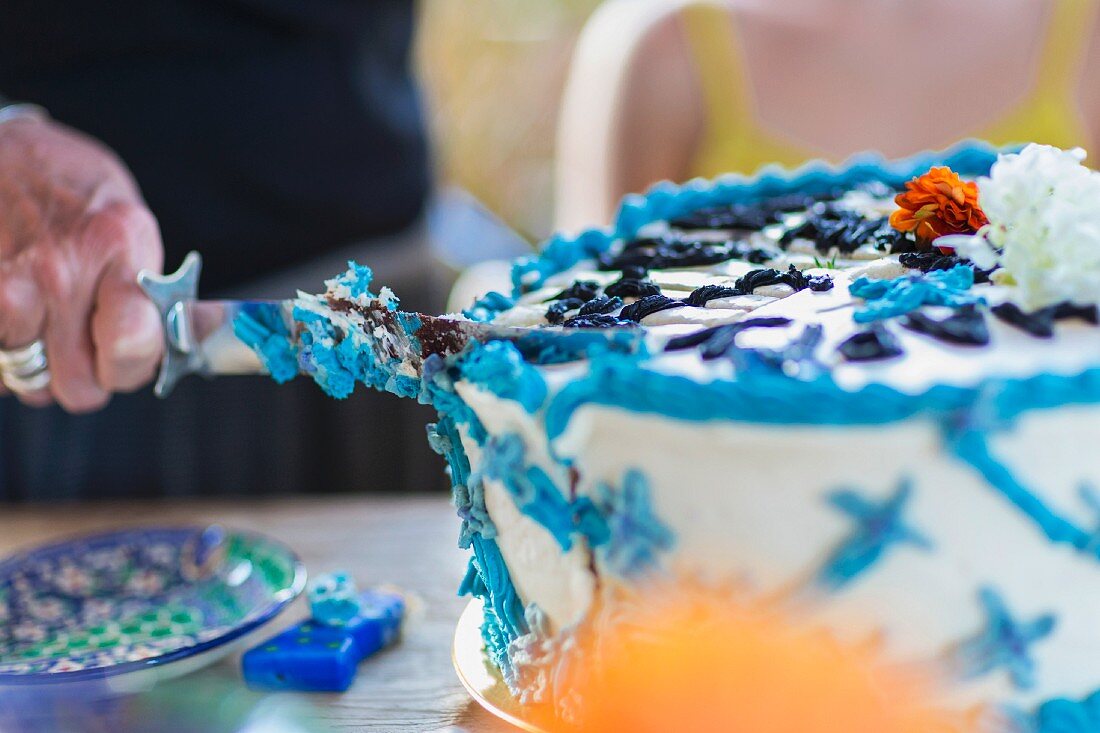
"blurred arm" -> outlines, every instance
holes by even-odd
[[[703,126],[704,112],[694,66],[682,34],[677,11],[684,3],[671,0],[610,0],[595,13],[580,38],[565,91],[558,135],[556,194],[558,228],[566,230],[609,224],[623,194],[642,191],[657,180],[686,178]]]

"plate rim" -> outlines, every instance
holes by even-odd
[[[304,589],[307,578],[306,566],[297,552],[284,542],[260,532],[226,527],[226,533],[276,545],[287,554],[293,566],[293,578],[290,585],[276,594],[270,603],[261,610],[255,618],[239,624],[221,636],[190,646],[174,650],[149,658],[107,666],[61,672],[24,674],[0,673],[0,685],[11,687],[30,687],[109,678],[162,666],[203,653],[232,642],[256,630],[278,616]],[[216,523],[201,525],[166,525],[135,527],[77,534],[17,551],[0,561],[0,577],[4,576],[21,562],[42,557],[49,557],[68,545],[89,541],[163,532],[201,532]]]
[[[472,675],[478,672],[470,666],[480,663],[497,684],[504,685],[500,672],[492,663],[485,652],[480,630],[480,624],[483,618],[483,602],[475,597],[464,608],[456,624],[452,647],[452,664],[460,682],[472,699],[487,712],[501,720],[527,733],[552,733],[516,713],[505,709],[488,697],[482,689],[471,680]],[[522,710],[524,706],[509,693],[509,697],[517,709]]]

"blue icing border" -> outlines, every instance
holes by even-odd
[[[890,160],[877,153],[857,154],[838,166],[821,161],[812,161],[792,171],[777,165],[767,166],[751,176],[729,174],[713,180],[696,179],[681,185],[665,182],[659,183],[644,194],[627,195],[622,202],[614,227],[614,237],[633,238],[642,227],[654,222],[674,218],[698,209],[778,196],[794,192],[823,193],[837,187],[849,187],[872,181],[881,181],[893,186],[899,186],[914,176],[924,172],[934,165],[946,165],[963,175],[977,175],[987,173],[999,154],[1019,147],[1000,149],[980,140],[967,140],[943,151],[929,151],[899,160]]]
[[[822,193],[837,187],[847,187],[878,180],[897,186],[935,165],[946,165],[963,175],[987,174],[1000,153],[1018,150],[1019,146],[1000,149],[980,140],[967,140],[945,151],[930,151],[900,160],[889,160],[879,154],[867,153],[854,156],[838,167],[816,160],[790,172],[778,166],[768,166],[752,176],[730,174],[714,180],[696,179],[681,185],[665,182],[656,184],[645,194],[628,195],[622,200],[613,228],[585,230],[575,236],[557,235],[549,240],[538,254],[518,259],[512,269],[513,298],[541,286],[548,277],[569,269],[583,260],[594,258],[610,249],[617,240],[634,237],[645,225],[682,215],[701,208],[725,205],[797,192]]]
[[[857,425],[885,424],[921,415],[948,421],[967,413],[977,414],[991,423],[1007,421],[1030,409],[1100,402],[1100,366],[1072,376],[1041,374],[1026,378],[988,380],[972,388],[939,384],[920,394],[905,394],[885,385],[871,384],[854,391],[844,390],[826,372],[804,382],[756,364],[740,372],[735,381],[719,380],[699,383],[687,377],[647,370],[637,357],[609,354],[591,362],[588,375],[569,384],[551,399],[546,409],[547,432],[551,440],[561,436],[575,411],[586,404],[596,404],[691,421],[726,420],[758,424]]]
[[[473,305],[462,311],[463,316],[473,321],[484,322],[493,320],[498,314],[511,308],[516,304],[514,299],[496,291],[491,291],[475,301]]]
[[[466,575],[459,589],[459,595],[472,595],[482,600],[484,605],[484,619],[481,629],[486,648],[511,688],[516,688],[515,672],[509,653],[509,647],[515,641],[530,632],[525,615],[525,610],[512,582],[505,562],[495,541],[475,534],[472,539],[473,556],[470,560]]]
[[[462,521],[458,543],[460,548],[469,549],[476,534],[490,540],[496,537],[496,528],[490,517],[485,503],[483,486],[479,475],[471,473],[470,463],[461,443],[461,439],[454,421],[449,417],[443,416],[438,421],[427,426],[428,443],[434,451],[446,459],[452,487],[452,499],[459,517]]]
[[[479,385],[499,397],[519,403],[529,413],[534,413],[542,406],[547,396],[547,388],[544,380],[535,367],[526,362],[516,346],[506,341],[490,341],[483,344],[473,343],[466,353],[458,359],[458,369],[466,380]]]

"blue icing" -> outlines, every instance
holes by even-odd
[[[1025,729],[1028,733],[1095,733],[1100,730],[1100,690],[1079,701],[1061,698],[1048,701],[1042,704],[1034,716],[1033,726]]]
[[[828,560],[818,575],[818,581],[830,589],[838,590],[850,583],[883,557],[888,549],[898,544],[908,544],[926,550],[931,549],[932,543],[923,535],[904,523],[902,516],[906,504],[912,493],[910,480],[903,480],[895,493],[884,501],[878,502],[868,499],[851,490],[840,490],[828,495],[829,504],[856,521],[857,528],[851,537],[844,541]]]
[[[373,298],[376,296],[369,290],[373,277],[373,272],[368,266],[360,265],[349,259],[347,272],[335,278],[337,284],[348,288],[352,298]]]
[[[591,547],[596,547],[607,544],[610,540],[611,531],[607,521],[600,509],[590,497],[582,496],[575,499],[572,505],[575,531],[586,538]]]
[[[293,318],[304,326],[300,339],[301,348],[299,359],[301,368],[311,375],[327,394],[341,400],[352,393],[357,382],[404,397],[417,397],[421,391],[421,379],[396,373],[397,362],[384,365],[378,362],[369,346],[344,333],[325,316],[302,307],[296,307],[293,312]]]
[[[879,155],[867,153],[855,156],[839,168],[817,160],[793,171],[785,171],[773,165],[754,176],[727,175],[713,181],[697,179],[680,186],[666,182],[655,185],[647,194],[627,195],[621,204],[612,230],[592,229],[573,237],[559,235],[552,238],[538,254],[519,259],[513,264],[512,277],[514,297],[539,287],[550,277],[609,250],[619,241],[632,238],[646,225],[685,214],[702,207],[721,206],[798,192],[819,193],[879,180],[896,187],[935,165],[947,165],[961,174],[970,176],[987,174],[1000,153],[1019,149],[1015,147],[999,150],[981,141],[968,141],[942,152],[929,152],[898,161],[890,161]]]
[[[862,276],[849,285],[851,295],[866,300],[865,306],[855,311],[854,321],[862,323],[891,318],[912,312],[925,305],[936,305],[956,308],[985,301],[969,292],[974,283],[974,272],[972,266],[958,265],[949,270],[934,271],[919,275],[908,275],[890,280],[872,280]]]
[[[991,453],[985,433],[975,430],[964,430],[949,436],[950,447],[959,458],[972,467],[994,488],[1031,519],[1051,542],[1070,544],[1078,549],[1096,554],[1095,533],[1087,531],[1055,513],[1031,491],[1019,481],[1007,467]]]
[[[282,307],[276,303],[249,302],[244,304],[234,320],[233,326],[236,337],[251,348],[259,357],[273,379],[280,384],[288,382],[299,373],[298,354],[283,315]]]
[[[504,676],[514,686],[514,670],[507,650],[513,641],[530,632],[525,616],[525,609],[517,594],[496,541],[475,534],[472,539],[473,555],[458,595],[472,595],[482,600],[484,605],[484,621],[481,628],[487,651]]]
[[[525,447],[521,438],[514,434],[490,437],[483,447],[483,471],[486,477],[500,481],[511,495],[520,511],[540,524],[553,536],[564,552],[573,547],[574,515],[572,504],[546,473],[539,466],[525,466]]]
[[[334,572],[321,575],[311,582],[308,591],[308,596],[311,612],[311,618],[319,623],[329,626],[344,626],[351,620],[358,616],[362,608],[362,602],[354,580],[345,572]]]
[[[463,316],[473,321],[486,322],[493,320],[498,314],[511,308],[515,305],[515,300],[499,292],[491,291],[475,301],[471,307],[462,311]]]
[[[491,341],[484,344],[473,344],[468,352],[459,361],[459,367],[463,378],[486,389],[499,397],[517,402],[531,414],[541,407],[547,396],[547,386],[537,369],[526,362],[518,350],[510,341]]]
[[[887,424],[923,414],[945,420],[980,407],[983,419],[1005,422],[1030,409],[1100,402],[1100,367],[1071,376],[1043,374],[1020,379],[990,380],[973,388],[939,384],[920,394],[905,394],[882,384],[870,384],[853,392],[838,386],[827,372],[807,380],[796,380],[763,366],[739,372],[735,381],[715,380],[703,383],[684,376],[646,370],[639,358],[609,353],[591,363],[588,375],[571,382],[549,401],[545,419],[549,438],[561,436],[575,411],[588,403],[694,421],[726,420],[766,424],[861,425]]]
[[[616,491],[605,485],[599,485],[595,504],[606,521],[606,531],[601,531],[590,539],[596,547],[597,554],[611,572],[623,578],[636,577],[652,570],[658,565],[660,552],[670,550],[674,543],[674,535],[658,518],[652,508],[648,482],[642,473],[631,469],[624,477],[621,488]],[[605,541],[597,542],[600,536],[606,537]]]
[[[475,533],[487,539],[496,537],[496,530],[485,505],[484,490],[480,476],[472,473],[467,455],[462,448],[460,436],[452,419],[444,416],[436,423],[429,424],[427,430],[429,443],[433,450],[446,458],[452,486],[452,496],[458,515],[462,521],[459,538],[459,546],[464,549],[469,548]]]
[[[437,354],[430,354],[422,364],[420,385],[421,389],[418,395],[419,402],[435,407],[439,413],[452,419],[457,425],[464,426],[469,432],[472,439],[479,445],[483,444],[487,438],[487,433],[472,409],[455,392],[453,379],[450,373],[450,368],[445,360]]]
[[[1016,689],[1026,690],[1034,686],[1036,665],[1030,654],[1030,647],[1048,637],[1053,632],[1057,618],[1052,614],[1043,614],[1029,621],[1020,621],[1011,614],[1004,601],[995,591],[988,587],[980,589],[979,598],[986,618],[985,626],[977,636],[959,644],[952,652],[952,666],[963,679],[973,679],[1003,668],[1007,671]]]
[[[508,650],[514,671],[514,679],[511,686],[524,704],[548,702],[552,696],[552,674],[553,666],[559,655],[559,649],[554,636],[551,632],[549,620],[541,609],[535,604],[529,604],[525,610],[525,619],[530,630],[528,634],[520,637],[511,643]]]
[[[613,236],[620,238],[633,238],[642,227],[651,223],[681,216],[699,208],[728,205],[799,192],[814,194],[826,193],[839,187],[850,187],[877,180],[898,188],[908,180],[935,165],[947,165],[960,174],[970,176],[987,174],[1000,152],[1019,150],[1018,146],[999,150],[981,141],[972,140],[961,143],[946,151],[922,153],[903,160],[891,161],[878,154],[864,153],[854,156],[838,168],[821,161],[815,161],[790,172],[777,166],[769,166],[751,177],[735,174],[723,176],[714,181],[696,179],[680,186],[666,182],[655,185],[645,194],[628,195],[624,198],[617,216]]]
[[[297,306],[294,310],[294,319],[306,327],[300,337],[301,346],[300,359],[303,370],[310,374],[326,393],[337,399],[346,398],[353,391],[357,376],[377,368],[368,349],[356,348],[350,339],[337,332],[337,328],[325,317]]]
[[[544,366],[571,362],[586,358],[597,359],[601,354],[609,352],[629,354],[647,354],[643,329],[618,329],[614,331],[603,329],[574,329],[570,331],[547,331],[535,329],[512,342],[527,362]]]
[[[565,271],[583,260],[594,258],[608,249],[611,245],[612,239],[608,230],[589,229],[574,237],[558,234],[551,238],[542,249],[539,254],[517,259],[513,265],[512,271],[513,295],[517,297],[541,286],[549,276]]]

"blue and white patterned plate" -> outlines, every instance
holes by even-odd
[[[133,691],[134,685],[117,684],[116,677],[157,670],[155,675],[145,675],[145,683],[191,671],[224,656],[234,642],[274,618],[302,591],[306,570],[297,556],[282,543],[255,534],[223,530],[217,526],[128,530],[75,539],[25,552],[0,562],[0,692],[36,685],[112,681],[97,687],[118,693]]]

